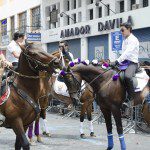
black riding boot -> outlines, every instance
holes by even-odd
[[[135,95],[134,89],[133,80],[131,79],[127,81],[126,82],[126,86],[129,100],[132,101],[134,99]]]

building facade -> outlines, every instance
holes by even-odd
[[[105,59],[109,58],[112,61],[116,59],[121,51],[117,51],[121,49],[117,48],[119,41],[120,35],[117,35],[121,22],[128,22],[132,23],[133,27],[133,32],[138,38],[140,42],[140,59],[150,59],[150,21],[148,15],[150,12],[150,0],[101,0],[103,1],[97,0],[42,0],[42,24],[43,28],[42,33],[42,42],[45,46],[48,52],[52,52],[58,49],[58,45],[59,41],[63,40],[67,40],[70,46],[70,50],[74,55],[74,57],[81,57],[81,59],[87,59],[91,60],[95,58],[100,59]],[[116,45],[116,49],[112,48]]]
[[[0,0],[0,49],[4,50],[5,53],[6,47],[12,39],[13,35],[14,32],[18,31],[23,33],[40,32],[41,28],[41,0]]]

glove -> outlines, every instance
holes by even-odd
[[[110,63],[110,65],[113,69],[114,68],[119,65],[119,63],[116,59],[116,61]]]

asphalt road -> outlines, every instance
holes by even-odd
[[[107,141],[105,124],[98,124],[96,121],[94,124],[94,129],[96,137],[92,138],[89,135],[89,123],[86,119],[84,129],[86,135],[86,139],[81,139],[79,135],[79,118],[73,118],[65,119],[67,118],[62,119],[62,116],[58,114],[53,114],[47,113],[47,117],[49,129],[51,133],[51,137],[46,137],[42,136],[43,143],[40,143],[36,142],[34,146],[31,146],[31,150],[105,150],[107,146]],[[127,150],[135,150],[133,149],[140,150],[150,150],[150,135],[141,133],[142,132],[138,132],[138,134],[130,134],[132,133],[125,134],[125,138],[127,147]],[[14,150],[15,135],[12,130],[3,128],[0,128],[0,150]],[[115,125],[113,129],[114,133],[114,141],[115,145],[114,146],[114,150],[120,150],[120,145],[116,131]],[[34,137],[34,140],[36,140],[36,137]]]

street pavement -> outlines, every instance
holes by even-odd
[[[96,137],[93,138],[88,135],[90,134],[89,127],[89,123],[86,119],[84,125],[84,130],[86,135],[86,139],[81,139],[79,133],[79,128],[80,124],[79,122],[79,118],[63,118],[62,120],[62,116],[58,114],[52,114],[48,112],[47,115],[47,121],[48,127],[51,133],[51,137],[46,137],[42,136],[43,143],[40,143],[36,142],[34,146],[31,146],[31,150],[105,150],[107,146],[107,137],[105,125],[104,123],[100,124],[96,122],[94,122],[94,129]],[[125,134],[125,138],[127,147],[127,150],[150,150],[150,135],[139,132],[137,134],[129,133]],[[3,128],[0,128],[0,150],[13,150],[14,148],[15,139],[15,135],[12,130]],[[115,145],[114,146],[114,150],[120,150],[120,145],[116,131],[115,125],[113,128],[114,136],[114,141]],[[36,140],[36,138],[34,135],[34,140]]]

